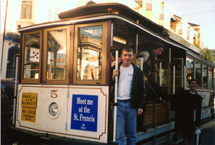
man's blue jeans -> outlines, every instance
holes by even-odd
[[[125,122],[126,124],[127,141],[127,145],[135,145],[136,141],[136,125],[137,113],[137,109],[131,108],[130,105],[130,101],[126,102],[120,101],[119,99],[118,103],[117,112],[117,117],[116,134],[116,141],[118,144],[119,145],[124,145],[125,129]]]

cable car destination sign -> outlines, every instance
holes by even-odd
[[[37,99],[37,93],[23,93],[22,96],[22,103],[21,101],[22,105],[21,104],[22,108],[22,111],[21,120],[33,122],[37,121],[36,120],[36,115]]]

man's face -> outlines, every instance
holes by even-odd
[[[130,66],[131,63],[133,59],[133,53],[131,52],[129,52],[125,50],[123,50],[121,56],[122,62],[122,66],[126,67]]]
[[[196,81],[192,81],[189,85],[189,87],[191,90],[195,90],[197,87],[197,82]]]
[[[163,50],[163,47],[159,47],[161,48],[153,49],[153,53],[155,57],[157,57],[162,54]]]

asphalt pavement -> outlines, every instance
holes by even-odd
[[[200,141],[200,145],[215,145],[215,120],[213,120],[201,126]],[[193,136],[191,141],[191,145],[196,145],[195,139],[196,139],[194,135]],[[169,141],[161,144],[157,144],[160,145],[172,145]],[[180,140],[176,143],[174,145],[182,145],[182,139]]]

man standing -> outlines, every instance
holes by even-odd
[[[193,79],[189,81],[189,90],[184,90],[180,92],[180,93],[176,95],[176,108],[175,123],[175,127],[176,133],[173,137],[173,141],[175,141],[177,137],[178,134],[182,134],[183,136],[183,140],[185,145],[190,145],[190,141],[192,136],[193,131],[196,129],[200,129],[201,108],[202,101],[202,97],[196,92],[197,82],[195,79]],[[194,110],[196,110],[196,119],[194,123],[194,120]]]
[[[126,47],[122,49],[121,57],[122,61],[119,65],[119,69],[114,69],[113,72],[112,76],[112,80],[117,76],[119,76],[119,80],[117,94],[117,101],[118,99],[117,108],[117,112],[116,139],[116,143],[118,143],[118,145],[124,145],[125,129],[126,125],[127,143],[129,145],[135,145],[136,141],[136,124],[137,114],[142,114],[145,100],[145,93],[143,85],[143,76],[142,72],[137,66],[132,63],[133,57],[133,52],[132,48],[128,47]]]

